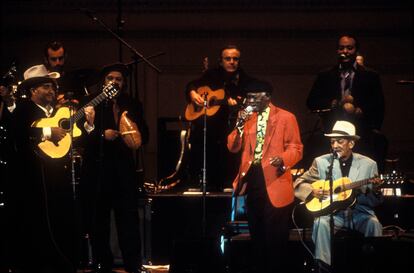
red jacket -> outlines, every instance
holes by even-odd
[[[270,111],[267,124],[261,163],[263,170],[268,195],[271,202],[275,207],[283,207],[288,205],[294,201],[294,194],[290,169],[302,158],[303,146],[300,137],[299,128],[295,116],[291,113],[287,111],[270,104]],[[254,151],[256,144],[257,113],[254,113],[252,117],[246,122],[243,134],[241,138],[236,129],[232,131],[228,137],[228,141],[227,145],[230,152],[237,153],[242,149],[242,157],[239,172],[233,183],[233,187],[236,191],[240,182],[247,173],[254,159]],[[270,164],[269,159],[276,156],[278,156],[282,158],[287,169],[285,173],[278,177],[276,168]],[[240,194],[243,194],[243,188]]]

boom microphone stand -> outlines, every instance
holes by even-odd
[[[153,64],[145,57],[133,47],[107,26],[103,21],[96,17],[92,11],[87,9],[81,9],[81,11],[85,12],[87,16],[93,20],[93,21],[98,23],[108,32],[114,37],[122,44],[132,51],[133,53],[145,62],[151,67],[159,73],[162,71]]]

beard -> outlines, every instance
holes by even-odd
[[[64,66],[62,65],[58,65],[54,67],[50,67],[49,70],[51,72],[57,72],[61,74],[61,75],[63,74]]]

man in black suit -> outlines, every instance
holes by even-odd
[[[381,171],[385,159],[387,147],[387,142],[384,136],[380,132],[384,117],[384,98],[379,74],[371,69],[360,65],[356,62],[356,58],[359,47],[359,42],[353,35],[344,35],[339,38],[337,52],[338,60],[338,64],[327,70],[319,73],[307,98],[307,105],[310,110],[315,112],[319,112],[322,118],[323,128],[325,132],[331,128],[336,120],[346,120],[355,124],[361,135],[360,151],[361,150],[376,160]]]
[[[14,241],[10,250],[11,264],[19,272],[76,272],[78,249],[76,229],[77,225],[72,192],[70,160],[68,156],[52,159],[38,149],[38,144],[46,140],[57,143],[66,135],[67,131],[59,127],[50,127],[36,128],[32,127],[33,122],[43,118],[52,117],[55,113],[56,93],[57,85],[55,79],[61,75],[57,72],[48,72],[44,65],[36,65],[26,70],[24,74],[24,81],[17,87],[29,94],[29,99],[19,101],[12,116],[13,131],[16,160],[12,162],[15,179],[8,184],[10,191],[9,214],[10,236]],[[85,114],[86,120],[83,127],[86,131],[93,131],[94,109],[90,106],[85,108]]]
[[[113,209],[119,245],[121,252],[125,271],[131,273],[141,272],[141,253],[140,228],[138,210],[139,186],[139,179],[136,168],[138,162],[135,156],[136,150],[131,148],[124,140],[125,132],[121,132],[123,115],[127,116],[131,123],[135,123],[141,140],[139,144],[146,144],[149,139],[149,130],[143,114],[143,106],[138,98],[133,98],[129,95],[127,86],[129,71],[128,67],[121,63],[116,63],[104,67],[101,72],[102,86],[114,85],[120,91],[115,97],[107,100],[96,107],[96,128],[86,137],[83,165],[81,195],[84,207],[84,223],[85,232],[90,234],[93,256],[95,260],[95,273],[112,273],[114,259],[110,244],[111,222],[111,213]]]

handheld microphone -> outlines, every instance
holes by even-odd
[[[340,59],[345,59],[348,57],[346,55],[342,53],[341,55],[340,53]]]
[[[237,120],[236,124],[236,128],[238,128],[244,125],[244,124],[247,120],[249,116],[250,116],[254,109],[251,105],[248,105],[244,110],[240,112],[240,115]]]

